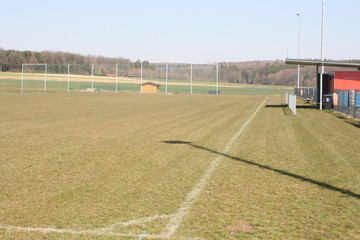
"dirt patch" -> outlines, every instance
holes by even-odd
[[[235,234],[237,232],[250,232],[254,231],[254,228],[247,222],[243,220],[235,220],[232,225],[226,227],[226,231],[227,229],[231,234]]]

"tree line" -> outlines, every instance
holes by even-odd
[[[129,64],[132,62],[130,60],[122,57],[116,58],[111,58],[107,57],[99,56],[88,55],[86,56],[79,54],[64,52],[42,51],[41,52],[31,51],[5,50],[0,47],[0,71],[7,72],[17,72],[21,71],[21,66],[25,63],[40,64],[44,63],[49,64],[68,65],[66,64],[88,65],[94,63],[98,65],[123,64]]]

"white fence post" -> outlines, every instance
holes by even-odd
[[[194,65],[190,64],[190,76],[191,84],[190,82],[191,86],[191,94],[193,94],[193,66]]]
[[[91,76],[91,92],[94,93],[94,63],[92,63]]]
[[[118,64],[116,64],[116,93],[118,93]]]
[[[142,95],[142,91],[143,77],[143,63],[141,63],[140,76],[140,92]]]
[[[23,93],[23,89],[24,77],[24,64],[22,64],[22,72],[21,85],[21,93]]]
[[[168,91],[168,63],[166,63],[166,79],[165,92],[167,95]]]
[[[47,89],[47,64],[45,64],[45,74],[44,89],[44,93],[46,93]]]
[[[220,64],[216,63],[216,95],[219,95],[219,65]]]
[[[67,91],[68,95],[70,92],[70,75],[69,77],[70,73],[70,64],[68,64],[68,73],[67,78],[68,82]]]

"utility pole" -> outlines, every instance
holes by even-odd
[[[323,63],[324,59],[324,20],[325,0],[322,0],[322,14],[321,31],[321,60]],[[322,64],[321,68],[320,83],[320,110],[322,110],[323,106],[322,107],[323,89],[323,81],[324,67]]]
[[[301,16],[299,13],[295,15],[299,16],[298,17],[298,59],[300,59],[300,32],[301,20]],[[298,72],[297,87],[298,89],[300,86],[300,65],[298,65]]]

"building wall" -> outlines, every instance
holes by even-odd
[[[160,91],[159,87],[157,86],[155,86],[148,84],[144,85],[142,87],[142,93],[159,93]]]
[[[360,71],[337,71],[336,73],[335,71],[334,82],[334,89],[353,90],[360,90]]]

